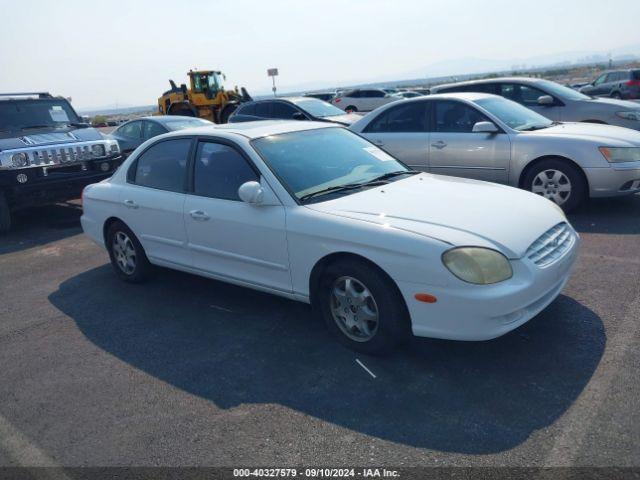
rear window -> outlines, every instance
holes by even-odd
[[[249,116],[255,115],[255,104],[247,104],[249,105],[242,106],[239,108],[236,114],[239,115],[251,115]]]

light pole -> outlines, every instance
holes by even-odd
[[[267,70],[268,76],[272,77],[272,85],[273,83],[272,90],[275,98],[276,95],[277,97],[276,92],[275,77],[278,76],[278,69],[276,68],[271,68]]]

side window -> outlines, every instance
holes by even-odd
[[[270,117],[270,110],[271,102],[260,102],[255,105],[255,115],[261,117]]]
[[[237,112],[237,114],[242,115],[247,115],[251,116],[255,115],[255,104],[247,104],[249,105],[241,106]]]
[[[410,132],[427,132],[427,114],[428,102],[413,102],[393,107],[385,111],[369,124],[365,131],[368,133],[387,133]]]
[[[167,133],[167,130],[156,122],[148,121],[144,121],[144,138],[149,139],[162,134]]]
[[[600,84],[604,83],[605,80],[607,76],[607,74],[604,74],[600,76],[594,81],[594,86],[600,85]]]
[[[433,104],[435,108],[435,120],[434,131],[445,133],[471,133],[475,123],[489,120],[475,109],[461,102],[451,101],[438,101]]]
[[[271,118],[280,119],[293,119],[293,114],[298,111],[292,106],[286,103],[282,102],[273,102],[272,109]]]
[[[375,98],[379,98],[387,96],[385,95],[387,94],[383,91],[379,90],[371,90],[367,91],[367,97]]]
[[[184,192],[184,187],[187,161],[191,144],[191,139],[163,140],[148,148],[136,161],[130,169],[135,169],[135,177],[128,179],[138,185],[175,192]]]
[[[240,200],[238,196],[238,188],[247,181],[258,181],[259,177],[240,153],[235,149],[226,145],[209,142],[199,142],[196,156],[194,178],[194,194],[214,198],[232,200]]]
[[[142,121],[135,121],[126,124],[122,126],[118,130],[118,134],[130,138],[137,139],[142,138]]]
[[[524,85],[519,85],[520,94],[521,102],[525,105],[537,105],[539,96],[548,95],[539,89]]]

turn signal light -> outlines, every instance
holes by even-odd
[[[438,299],[434,296],[429,294],[423,293],[418,293],[414,295],[415,299],[421,302],[428,303],[436,303]]]

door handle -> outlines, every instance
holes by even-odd
[[[438,149],[441,149],[447,146],[446,142],[445,142],[441,140],[431,144],[431,146],[432,146]]]
[[[131,200],[124,200],[124,205],[128,208],[136,209],[138,208],[138,204],[135,201]]]
[[[189,212],[191,217],[195,220],[200,221],[205,221],[210,219],[210,216],[205,212],[201,210],[193,210]]]

